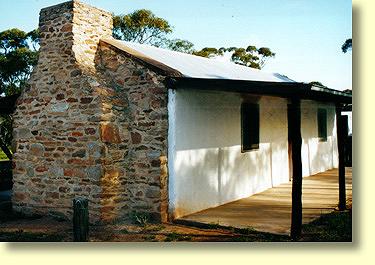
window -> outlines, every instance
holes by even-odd
[[[259,105],[251,103],[243,103],[241,106],[241,126],[242,148],[242,152],[244,152],[252,150],[259,149]]]
[[[320,141],[327,141],[327,110],[325,109],[320,109],[319,107],[317,115],[318,125],[318,136]]]

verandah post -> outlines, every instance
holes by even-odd
[[[346,203],[345,170],[345,159],[344,148],[345,142],[344,135],[345,125],[343,122],[343,118],[341,112],[341,106],[340,104],[336,104],[336,119],[337,135],[338,157],[338,161],[339,163],[338,168],[339,174],[338,178],[339,186],[339,200],[338,207],[340,211],[345,210],[346,208]]]
[[[302,220],[302,169],[301,148],[302,144],[301,129],[301,118],[300,99],[293,98],[291,104],[290,121],[287,123],[291,126],[290,130],[291,134],[292,150],[292,167],[293,171],[292,178],[292,196],[291,231],[291,236],[293,240],[297,240],[301,236]]]

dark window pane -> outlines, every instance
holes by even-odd
[[[318,136],[321,141],[327,141],[327,110],[325,109],[318,109],[317,117],[318,121]]]
[[[241,124],[242,124],[241,128],[242,134],[242,151],[246,151],[260,148],[259,147],[259,105],[250,103],[243,103],[241,107]]]

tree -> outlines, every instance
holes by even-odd
[[[313,81],[308,84],[315,86],[323,87],[328,88],[320,82],[318,81]]]
[[[207,47],[199,51],[193,51],[193,53],[191,54],[198,56],[209,58],[212,58],[218,56],[222,56],[224,54],[225,50],[225,48],[221,48],[219,49]]]
[[[10,29],[0,33],[0,94],[8,96],[20,93],[26,85],[32,71],[33,67],[37,63],[38,53],[39,34],[37,30],[27,33],[18,29]],[[11,153],[8,148],[10,145],[12,137],[12,120],[10,115],[0,114],[0,147],[8,157],[10,160],[11,156]]]
[[[352,50],[352,39],[347,39],[342,46],[342,48],[341,46],[343,52],[345,53],[350,50]]]
[[[36,30],[26,34],[24,31],[17,29],[10,29],[0,33],[0,94],[10,95],[18,93],[23,89],[32,72],[33,66],[37,64],[38,54],[37,47],[39,42],[38,33]]]
[[[11,144],[12,138],[12,118],[10,115],[0,114],[0,147],[9,160],[12,158],[12,153],[9,148]]]
[[[143,44],[148,44],[153,45],[158,47],[165,43],[167,34],[172,33],[172,28],[170,24],[164,19],[156,16],[149,10],[141,9],[126,15],[122,15],[114,16],[113,19],[114,28],[113,31],[113,37],[120,40],[136,42]]]
[[[171,40],[167,40],[165,49],[166,48],[167,48],[171,50],[185,53],[190,54],[192,54],[194,51],[194,44],[189,41],[180,39],[173,39]]]
[[[237,64],[253,68],[259,69],[263,68],[266,63],[268,59],[273,57],[276,55],[269,48],[263,47],[258,49],[254,46],[250,45],[246,49],[244,48],[231,47],[227,48],[222,47],[218,49],[212,48],[207,47],[202,49],[203,50],[193,52],[194,55],[210,58],[224,55],[224,53],[231,53],[231,61]]]
[[[152,45],[158,47],[165,48],[176,51],[187,53],[192,53],[194,50],[194,44],[186,40],[180,39],[169,39],[167,36],[173,31],[172,27],[167,20],[156,16],[151,10],[141,9],[126,15],[113,15],[113,22],[114,26],[113,31],[113,37],[120,40]]]
[[[246,49],[244,48],[231,47],[227,48],[223,47],[218,49],[217,48],[207,47],[200,50],[194,50],[194,44],[189,41],[181,39],[169,39],[168,36],[173,31],[172,27],[167,20],[158,17],[149,10],[141,9],[125,15],[114,15],[113,20],[114,24],[113,37],[120,40],[135,42],[143,44],[147,44],[176,51],[195,55],[210,58],[218,56],[222,56],[226,53],[231,53],[231,61],[237,64],[259,69],[263,68],[269,58],[276,56],[270,49],[265,47],[257,48],[254,46],[248,46]]]

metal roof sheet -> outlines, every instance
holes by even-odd
[[[296,82],[287,77],[277,73],[270,73],[260,70],[236,64],[235,63],[206,58],[189,54],[178,52],[138,43],[121,41],[113,39],[104,39],[103,41],[110,44],[143,60],[154,62],[158,63],[157,68],[161,64],[178,72],[184,77],[197,78],[222,79],[242,80],[253,81],[278,82]]]

